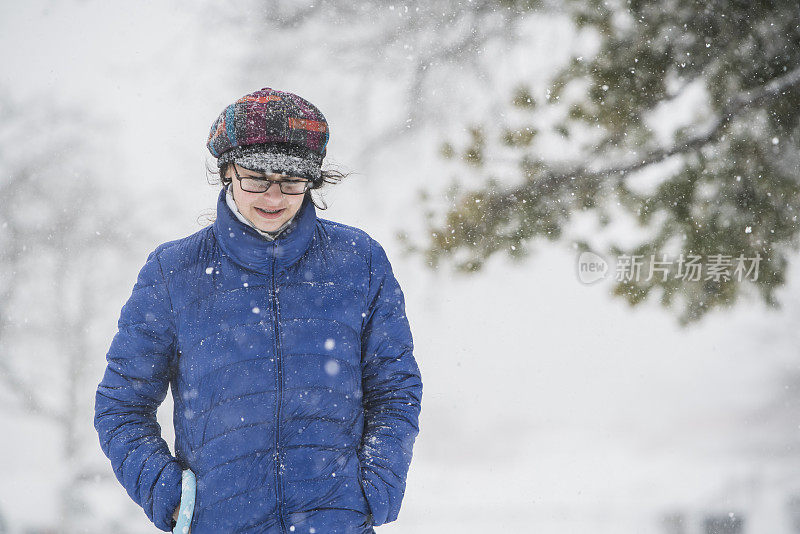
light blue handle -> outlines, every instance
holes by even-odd
[[[179,513],[176,525],[173,530],[173,534],[188,534],[194,510],[196,490],[196,481],[194,473],[191,470],[187,469],[182,471],[182,489]]]

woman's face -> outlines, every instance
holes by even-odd
[[[300,208],[305,195],[301,194],[293,195],[283,194],[278,185],[273,183],[265,193],[253,193],[241,189],[241,182],[237,179],[233,169],[229,166],[226,174],[232,180],[233,196],[240,213],[258,229],[264,231],[275,231],[294,216]],[[236,172],[241,178],[250,177],[277,179],[287,179],[291,177],[278,174],[265,175],[234,164],[236,168]]]

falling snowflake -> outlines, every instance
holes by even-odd
[[[340,370],[340,366],[338,362],[334,360],[328,360],[325,365],[325,370],[328,375],[333,376],[337,376]]]

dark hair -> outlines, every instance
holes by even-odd
[[[338,170],[328,167],[321,169],[321,174],[319,178],[312,181],[311,187],[307,190],[305,194],[316,208],[324,210],[328,207],[323,198],[316,199],[310,192],[320,189],[327,184],[337,184],[352,173],[343,173]],[[229,167],[233,163],[224,163],[221,167],[217,169],[215,164],[207,163],[206,167],[208,183],[211,185],[219,185],[224,189],[232,182],[232,178],[227,176]],[[202,225],[204,218],[206,224],[214,223],[215,217],[213,213],[204,213],[197,219]],[[318,199],[321,203],[321,205],[317,203]]]

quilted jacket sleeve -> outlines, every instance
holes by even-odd
[[[172,456],[156,419],[156,410],[166,397],[175,346],[175,332],[170,301],[156,249],[150,256],[141,271],[129,299],[122,309],[117,331],[107,354],[107,367],[96,392],[94,422],[103,452],[110,459],[115,475],[132,499],[142,507],[147,516],[160,530],[170,531],[174,525],[173,512],[180,502],[182,469],[178,461]]]
[[[363,389],[363,402],[365,413],[365,424],[362,444],[358,453],[362,468],[362,484],[373,518],[373,525],[377,526],[397,519],[405,489],[407,472],[410,466],[414,441],[419,432],[418,420],[421,407],[422,385],[420,371],[413,355],[413,341],[405,310],[404,297],[384,250],[377,242],[371,239],[369,306],[362,333]]]

